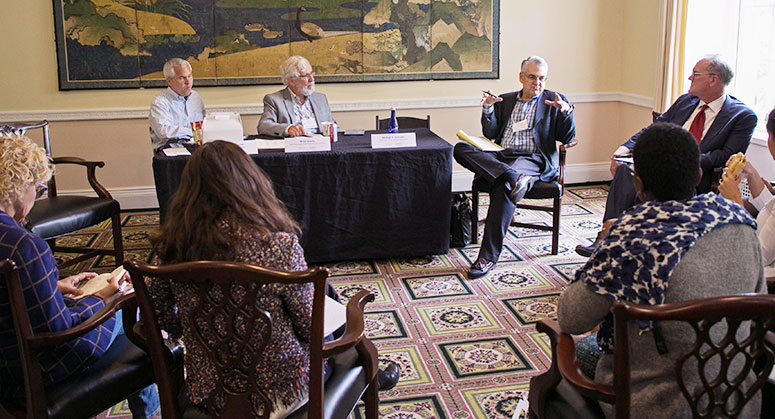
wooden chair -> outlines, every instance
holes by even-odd
[[[764,385],[775,360],[775,335],[767,330],[775,323],[775,295],[748,295],[715,297],[654,306],[617,302],[612,309],[614,316],[614,340],[616,344],[614,356],[614,382],[610,385],[596,383],[585,376],[579,368],[572,336],[561,332],[556,321],[548,319],[542,320],[536,325],[537,330],[550,336],[552,351],[552,365],[548,371],[530,379],[529,401],[531,417],[544,417],[547,400],[565,402],[582,396],[615,405],[616,418],[629,418],[631,390],[630,381],[630,354],[627,323],[640,320],[675,321],[688,323],[694,331],[695,343],[679,356],[675,366],[677,384],[696,417],[737,417],[743,408]],[[728,396],[739,390],[739,384],[752,370],[756,376],[756,382],[736,398]],[[737,341],[735,334],[741,322],[751,320],[751,336],[741,342]],[[728,368],[733,359],[744,360],[743,371],[730,378]],[[683,380],[690,373],[698,375],[703,383],[696,388],[688,388]],[[715,357],[719,358],[720,370],[708,371],[706,361]],[[718,340],[711,337],[711,330],[726,330],[726,334]],[[584,411],[586,416],[595,411],[593,407]],[[577,413],[583,411],[587,406],[577,408]]]
[[[527,203],[523,200],[517,203],[517,208],[548,212],[552,213],[552,225],[535,224],[513,221],[509,225],[518,227],[529,228],[552,232],[552,255],[556,255],[558,251],[561,208],[561,202],[564,191],[564,180],[566,165],[566,150],[576,145],[579,142],[575,141],[569,144],[559,146],[559,173],[556,181],[548,182],[537,181],[527,193],[524,198],[529,200],[544,199],[552,199],[552,206]],[[478,243],[478,221],[479,193],[484,192],[490,193],[491,184],[481,177],[475,176],[472,186],[472,212],[474,217],[472,221],[472,244]]]
[[[44,388],[39,356],[44,351],[53,351],[57,346],[86,334],[105,322],[121,309],[137,313],[134,295],[125,295],[114,300],[84,322],[69,330],[51,333],[36,333],[32,329],[24,296],[24,285],[20,283],[13,261],[6,260],[0,263],[0,275],[6,285],[10,304],[6,306],[13,318],[25,384],[25,399],[5,399],[0,406],[0,417],[59,418],[93,417],[115,405],[134,393],[154,383],[153,366],[149,355],[129,341],[135,317],[128,315],[123,316],[126,334],[117,336],[107,351],[92,365],[64,380]],[[176,351],[179,365],[182,358],[182,348]]]
[[[398,123],[399,129],[406,128],[426,128],[430,129],[430,115],[427,115],[425,119],[413,117],[396,117]],[[375,116],[376,124],[376,130],[388,130],[389,118],[384,119],[380,119],[378,114]]]
[[[46,198],[37,200],[27,217],[27,228],[48,242],[53,252],[76,253],[80,255],[62,263],[58,267],[63,268],[99,255],[114,255],[116,267],[123,262],[123,242],[121,233],[120,212],[119,202],[113,199],[107,189],[96,180],[95,172],[97,167],[104,167],[105,163],[101,161],[87,161],[77,157],[54,157],[51,148],[47,120],[35,123],[8,123],[0,126],[0,133],[16,133],[22,135],[28,130],[41,128],[43,132],[43,142],[46,152],[54,164],[79,165],[85,167],[88,182],[97,196],[61,196],[57,194],[56,180],[53,175],[48,184],[48,194]],[[112,222],[113,248],[94,248],[75,246],[56,246],[56,238],[96,225],[108,219]]]
[[[200,319],[212,325],[216,318],[225,319],[224,334],[212,337],[209,345],[202,336],[197,336],[199,344],[208,354],[219,378],[217,385],[211,391],[207,405],[207,415],[215,417],[267,417],[272,408],[271,400],[260,391],[252,373],[262,361],[262,354],[272,332],[272,321],[269,314],[255,304],[242,304],[216,296],[231,296],[231,286],[237,286],[245,292],[242,301],[256,301],[256,296],[261,287],[274,283],[314,283],[314,293],[311,338],[309,402],[289,417],[332,418],[347,418],[362,398],[365,402],[365,416],[373,419],[377,418],[378,398],[378,363],[376,347],[364,336],[363,306],[374,299],[374,295],[363,290],[352,298],[347,306],[347,324],[345,334],[334,342],[323,343],[323,319],[327,270],[319,268],[301,272],[285,272],[241,263],[212,261],[191,262],[164,266],[154,266],[135,261],[124,263],[132,278],[141,312],[141,317],[154,361],[154,369],[160,378],[158,385],[164,418],[201,417],[204,410],[192,405],[180,406],[176,400],[183,382],[183,376],[170,374],[167,360],[159,354],[163,347],[160,328],[144,281],[145,277],[167,278],[172,282],[184,282],[191,285],[194,293],[198,296]],[[323,383],[323,362],[325,358],[334,363],[332,376]],[[261,330],[260,346],[256,347],[245,338],[253,335],[252,330]],[[247,320],[243,330],[248,332],[237,335],[233,323],[239,319]],[[233,379],[244,383],[240,390],[226,384]],[[193,330],[197,330],[195,319],[181,319],[190,323]],[[236,312],[244,313],[245,317],[229,314]],[[222,351],[228,346],[230,351]]]

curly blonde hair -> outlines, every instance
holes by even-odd
[[[1,134],[0,139],[0,203],[11,204],[21,197],[23,191],[30,183],[37,182],[46,183],[53,176],[53,168],[44,149],[34,143],[27,137],[14,134]]]

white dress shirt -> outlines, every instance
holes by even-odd
[[[154,150],[161,148],[169,139],[178,138],[189,139],[193,136],[190,123],[204,120],[205,108],[202,99],[196,91],[192,90],[188,98],[178,95],[169,87],[156,96],[151,103],[149,116],[150,134],[152,145]]]

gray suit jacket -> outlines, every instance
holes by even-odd
[[[294,113],[294,105],[290,88],[286,88],[270,94],[265,95],[263,102],[264,110],[257,127],[258,134],[279,137],[284,136],[288,127],[301,122]],[[313,92],[308,99],[314,112],[318,128],[322,133],[322,122],[334,122],[326,96],[324,94]]]

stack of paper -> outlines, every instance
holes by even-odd
[[[499,151],[504,149],[504,148],[488,139],[482,136],[475,136],[466,134],[464,131],[460,130],[456,134],[459,139],[465,141],[482,150],[487,151]]]

